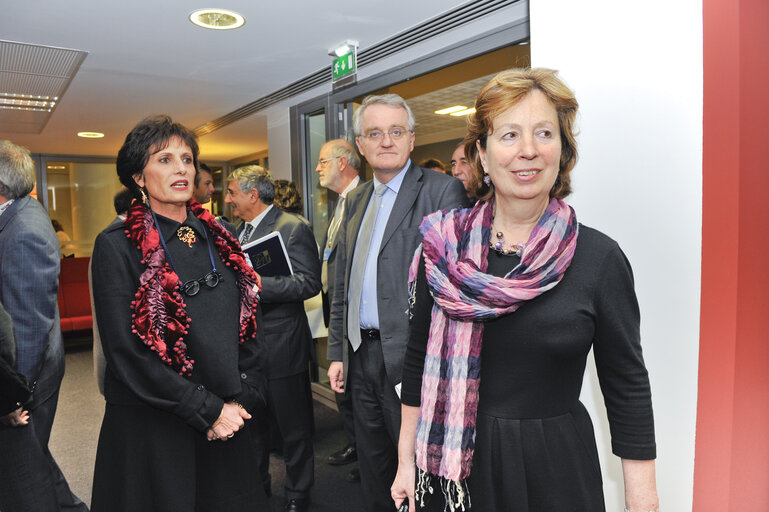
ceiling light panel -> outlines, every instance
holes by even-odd
[[[235,12],[222,9],[203,9],[192,12],[189,16],[190,21],[196,25],[204,28],[216,30],[229,30],[238,28],[244,25],[245,21],[244,17],[240,14]]]
[[[0,40],[0,124],[5,132],[26,133],[40,133],[88,53],[84,51]]]

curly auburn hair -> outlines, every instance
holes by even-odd
[[[483,174],[477,142],[485,150],[488,135],[492,133],[494,120],[501,114],[515,105],[533,91],[538,90],[544,94],[556,110],[559,122],[560,137],[562,146],[558,175],[549,196],[563,199],[571,193],[570,174],[577,161],[577,149],[574,124],[578,107],[578,103],[572,91],[557,75],[557,71],[544,68],[531,69],[511,69],[499,73],[482,88],[476,100],[475,106],[476,112],[468,117],[468,132],[464,140],[465,155],[473,170],[471,193],[481,200],[489,199],[493,195],[494,184],[486,185],[483,181]]]

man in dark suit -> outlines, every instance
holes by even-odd
[[[0,506],[3,510],[68,511],[87,511],[87,506],[74,496],[48,448],[48,443],[64,371],[64,353],[59,321],[57,298],[60,263],[59,244],[46,211],[36,200],[28,195],[34,187],[35,175],[34,164],[28,151],[8,141],[0,141],[0,259],[2,263],[0,285],[0,299],[12,319],[17,351],[16,369],[32,383],[34,391],[31,400],[25,407],[29,412],[29,425],[10,429],[0,428]]]
[[[325,237],[320,247],[323,312],[325,325],[329,327],[330,311],[330,300],[333,296],[336,272],[337,234],[344,215],[346,195],[360,184],[359,170],[362,162],[352,145],[344,139],[334,139],[326,143],[321,147],[317,169],[320,185],[336,193],[339,197]],[[332,465],[343,465],[357,461],[357,454],[351,398],[349,394],[335,393],[336,401],[348,441],[347,445],[331,455],[327,462]],[[359,469],[355,468],[347,474],[347,480],[351,482],[360,481]]]
[[[280,233],[287,250],[294,275],[261,276],[261,303],[263,318],[260,326],[264,331],[267,343],[268,411],[275,419],[283,440],[283,454],[286,465],[285,491],[286,501],[284,511],[306,511],[309,503],[309,493],[314,480],[312,436],[312,402],[308,369],[312,336],[302,302],[320,292],[320,264],[317,254],[317,246],[312,232],[302,217],[281,211],[273,206],[274,186],[269,172],[258,166],[252,165],[237,169],[229,176],[225,202],[234,205],[234,213],[245,221],[238,231],[238,238],[242,245],[276,231]],[[269,416],[254,415],[255,428],[251,429],[260,455],[260,465],[266,491],[270,494],[269,455]]]
[[[399,394],[403,364],[408,335],[408,268],[421,238],[417,229],[425,216],[439,209],[451,209],[467,202],[462,182],[444,174],[420,168],[411,162],[410,154],[414,146],[414,117],[406,102],[398,95],[367,96],[355,114],[354,124],[358,149],[374,170],[374,179],[359,187],[348,195],[345,215],[337,236],[336,286],[331,311],[328,358],[331,362],[328,374],[333,390],[351,392],[364,500],[369,511],[391,511],[395,508],[389,492],[397,469],[397,448],[400,426],[400,403]]]

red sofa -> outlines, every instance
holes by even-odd
[[[61,324],[61,329],[63,333],[92,329],[93,324],[88,281],[88,275],[89,257],[77,257],[73,258],[62,258],[61,263],[61,271],[59,281],[58,301]]]

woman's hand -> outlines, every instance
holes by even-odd
[[[409,507],[408,510],[412,512],[416,511],[414,497],[415,475],[415,464],[413,460],[409,462],[399,461],[397,473],[394,481],[391,487],[391,495],[395,503],[395,507],[400,507],[407,498]]]
[[[24,426],[28,425],[29,421],[29,411],[23,409],[23,407],[21,407],[16,410],[4,416],[0,417],[0,423],[7,426],[14,427]]]
[[[641,512],[653,511],[657,512],[659,509],[659,503],[656,486],[655,465],[655,460],[638,460],[622,459],[622,466],[625,489],[625,496],[626,508],[631,512],[643,511]]]
[[[229,402],[224,404],[221,414],[215,423],[207,431],[206,435],[208,440],[220,439],[224,442],[231,437],[244,426],[245,421],[252,417],[241,405],[234,402]]]
[[[395,506],[400,507],[407,498],[410,512],[416,511],[414,495],[416,470],[415,465],[415,446],[416,430],[419,414],[419,407],[401,405],[401,426],[398,447],[398,458],[399,462],[396,476],[391,488],[391,496],[395,502]]]

